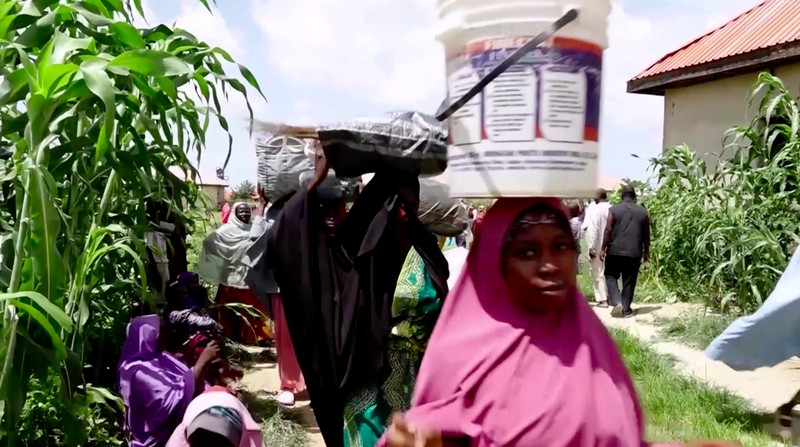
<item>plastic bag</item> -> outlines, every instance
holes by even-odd
[[[300,176],[306,172],[313,172],[314,168],[313,159],[314,151],[310,144],[300,139],[286,136],[263,138],[256,141],[256,149],[258,164],[257,168],[258,180],[266,195],[271,201],[275,201],[287,195],[298,191],[301,187]]]
[[[452,237],[463,233],[468,227],[468,221],[467,210],[460,200],[449,196],[449,187],[444,183],[431,179],[420,179],[420,204],[418,214],[419,219],[428,231],[438,235]]]
[[[447,168],[447,129],[435,117],[416,112],[395,112],[372,118],[366,118],[327,125],[318,129],[319,138],[331,167],[342,177],[355,177],[385,169],[400,169],[414,175],[439,175]]]

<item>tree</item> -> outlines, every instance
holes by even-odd
[[[253,195],[256,191],[256,187],[253,183],[248,180],[245,180],[233,189],[232,198],[235,201],[247,201],[251,200]]]
[[[134,10],[143,15],[141,0],[0,0],[0,81],[0,291],[0,365],[0,439],[4,445],[22,445],[20,426],[29,388],[38,383],[44,394],[60,396],[67,417],[37,431],[48,435],[35,440],[36,445],[87,445],[87,423],[76,416],[80,409],[115,398],[100,386],[113,385],[119,351],[131,313],[132,296],[147,299],[144,234],[150,222],[144,203],[157,201],[184,218],[185,204],[194,203],[200,195],[197,187],[180,180],[168,170],[175,166],[187,173],[193,170],[188,155],[199,156],[205,148],[205,133],[212,118],[225,130],[229,128],[219,101],[233,91],[248,97],[243,82],[226,74],[221,62],[235,62],[225,50],[211,47],[186,31],[162,25],[140,30],[131,25]],[[260,93],[260,88],[248,69],[238,65],[242,77]]]

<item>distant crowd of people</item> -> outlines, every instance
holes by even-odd
[[[621,203],[613,205],[608,202],[608,192],[604,189],[598,190],[593,201],[584,209],[574,203],[571,208],[571,222],[573,234],[577,242],[582,238],[587,249],[593,284],[594,298],[598,307],[612,307],[612,316],[627,318],[633,316],[635,312],[632,306],[640,268],[643,262],[649,261],[651,228],[649,214],[645,208],[636,203],[636,192],[630,185],[622,185],[621,190]]]

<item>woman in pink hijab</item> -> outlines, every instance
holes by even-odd
[[[487,213],[461,276],[449,295],[430,340],[417,381],[411,410],[403,416],[397,415],[379,445],[384,447],[505,446],[536,447],[641,447],[650,445],[643,439],[643,418],[634,386],[612,338],[577,289],[576,247],[564,208],[558,199],[500,199]],[[713,442],[697,446],[733,446],[738,444]]]

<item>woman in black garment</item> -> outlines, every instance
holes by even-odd
[[[329,166],[322,150],[318,148],[314,176],[307,189],[299,192],[289,200],[270,231],[267,253],[281,291],[288,325],[319,427],[328,447],[343,446],[343,411],[346,397],[351,390],[358,389],[374,377],[384,365],[391,324],[391,308],[395,286],[408,251],[413,246],[423,259],[435,283],[440,284],[446,296],[448,272],[447,262],[438,246],[435,236],[427,232],[417,218],[419,183],[417,178],[401,172],[391,171],[378,172],[363,190],[344,219],[331,217],[342,213],[341,199],[329,199],[317,189],[327,176]]]

